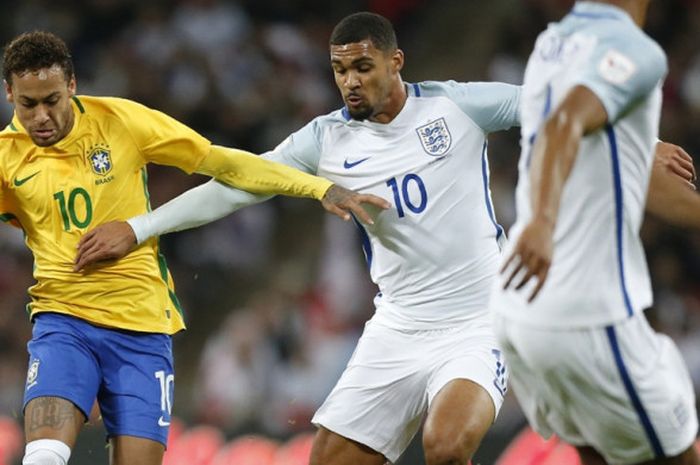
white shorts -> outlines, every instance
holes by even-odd
[[[678,455],[693,444],[698,428],[694,391],[691,379],[679,352],[671,339],[652,330],[642,313],[610,326],[564,329],[530,327],[496,315],[495,330],[511,372],[511,384],[520,404],[532,427],[547,439],[553,432],[574,446],[592,446],[611,464],[635,464],[658,458]]]
[[[390,462],[396,462],[418,430],[433,399],[444,386],[454,379],[468,379],[482,386],[490,395],[498,413],[506,388],[506,370],[501,353],[497,347],[489,319],[449,329],[408,331],[393,329],[371,320],[367,323],[353,355],[340,379],[326,400],[313,417],[312,422],[344,437],[361,443],[384,455]]]

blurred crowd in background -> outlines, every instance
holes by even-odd
[[[218,144],[242,148],[258,153],[269,150],[314,117],[342,106],[328,63],[327,41],[334,24],[348,13],[368,9],[388,16],[396,26],[400,47],[407,53],[403,80],[454,79],[460,81],[495,80],[520,84],[525,62],[538,33],[569,10],[572,0],[148,0],[4,0],[0,25],[2,44],[23,31],[46,28],[64,37],[74,54],[79,94],[128,97],[163,111],[188,124]],[[373,314],[372,298],[377,291],[370,280],[355,227],[323,213],[316,201],[276,198],[201,228],[164,237],[160,240],[186,313],[189,330],[175,337],[176,378],[175,413],[190,424],[206,423],[220,428],[228,437],[253,431],[281,439],[312,428],[309,420],[343,370],[365,321]],[[674,230],[648,218],[643,230],[656,296],[655,307],[649,314],[657,328],[677,340],[700,389],[700,234]],[[700,161],[700,0],[665,0],[652,3],[647,30],[668,52],[670,71],[666,82],[661,138],[679,144]],[[22,234],[10,227],[0,227],[0,413],[21,419],[21,402],[27,363],[25,345],[32,331],[23,307],[28,301],[26,290],[32,283],[32,258],[23,243]],[[519,150],[517,129],[490,138],[491,183],[498,219],[507,228],[514,219],[513,194]],[[188,177],[175,170],[151,165],[148,174],[153,207],[206,180],[198,176]],[[513,398],[505,404],[493,434],[504,439],[524,422]],[[10,122],[12,108],[0,102],[0,124]]]

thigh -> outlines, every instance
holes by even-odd
[[[73,448],[80,430],[85,420],[83,413],[71,402],[65,399],[57,397],[36,397],[29,401],[25,408],[25,437],[27,443],[40,439],[51,439],[58,440]]]
[[[431,447],[443,451],[453,449],[460,451],[464,454],[463,460],[473,455],[495,418],[496,414],[496,409],[489,392],[480,385],[467,379],[456,379],[444,386],[431,402],[424,428],[423,441],[427,452]]]
[[[110,446],[110,465],[161,465],[163,458],[165,447],[162,443],[144,438],[128,436],[111,437],[109,442]]]
[[[429,372],[425,366],[423,340],[414,334],[393,330],[369,321],[355,351],[346,369],[331,393],[312,419],[313,423],[348,439],[362,444],[381,454],[394,463],[403,452],[417,432],[427,409],[426,385]]]
[[[85,323],[64,315],[46,313],[37,315],[34,322],[32,340],[28,343],[29,363],[24,396],[24,405],[26,411],[31,401],[38,398],[63,398],[79,409],[79,415],[84,422],[88,417],[101,381],[101,371],[89,339],[82,330],[82,325],[89,326]],[[43,408],[34,412],[44,412]],[[58,404],[52,403],[51,409]]]
[[[380,453],[358,442],[350,440],[323,427],[320,427],[314,439],[310,459],[310,465],[382,465],[386,463],[386,458]]]
[[[98,399],[105,427],[109,437],[128,436],[155,441],[165,445],[167,441],[174,391],[174,374],[170,336],[159,334],[137,333],[121,331],[108,331],[102,337],[101,351],[99,355],[102,368],[104,381],[98,393]]]

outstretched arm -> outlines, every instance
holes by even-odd
[[[510,287],[515,277],[524,269],[525,275],[515,286],[516,290],[520,289],[533,278],[537,277],[537,283],[529,298],[531,302],[540,291],[547,277],[553,253],[553,235],[558,215],[562,191],[572,169],[583,136],[603,126],[607,120],[607,112],[596,94],[586,87],[579,85],[570,90],[561,103],[548,118],[538,136],[533,149],[531,170],[532,206],[532,217],[529,224],[525,227],[511,254],[501,269],[501,273],[510,272],[503,289]]]
[[[76,271],[100,261],[122,258],[134,247],[152,237],[201,226],[226,216],[243,207],[264,201],[271,196],[253,194],[228,187],[213,179],[184,193],[151,212],[125,221],[110,222],[100,226],[84,235],[80,240],[74,267]],[[364,222],[372,225],[373,221],[361,205],[368,203],[383,209],[388,208],[388,203],[382,199],[371,195],[356,193],[333,184],[322,200],[322,205],[330,212],[349,220],[352,212]]]

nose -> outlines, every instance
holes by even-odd
[[[50,120],[50,113],[48,108],[44,105],[38,104],[35,109],[34,119],[37,124],[44,124]]]
[[[359,74],[353,71],[348,71],[345,77],[344,86],[349,89],[354,89],[361,86],[361,82],[359,78]]]

